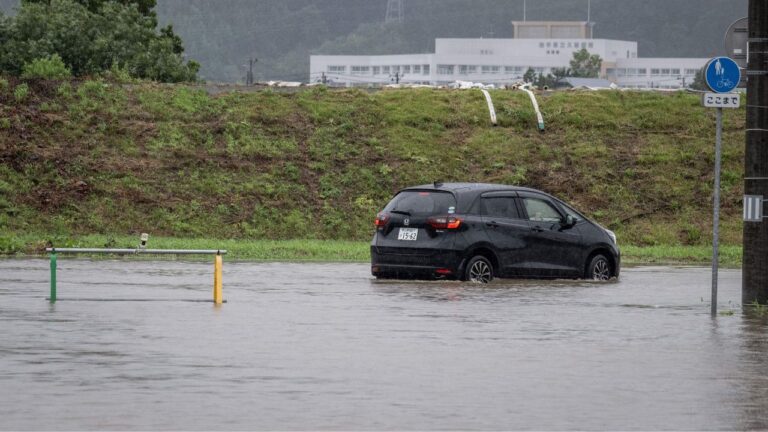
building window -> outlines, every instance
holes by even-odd
[[[402,69],[403,74],[407,74],[410,73],[411,70],[410,65],[405,65],[401,67]]]
[[[667,68],[662,68],[661,71],[661,75],[665,75],[667,76],[671,75],[671,69]]]
[[[370,66],[352,66],[351,69],[351,74],[354,75],[364,75],[369,74],[370,70]]]
[[[430,73],[430,65],[422,65],[422,73],[425,75],[429,75]]]
[[[695,76],[697,72],[697,70],[695,69],[685,69],[685,75],[690,76]]]
[[[587,47],[587,43],[585,42],[581,42],[580,48],[581,47],[583,49],[585,49]]]
[[[540,42],[539,45],[540,48],[544,48],[545,47],[545,43],[544,42]]]
[[[440,75],[453,75],[454,73],[454,65],[437,65],[437,73]]]
[[[645,68],[639,68],[638,71],[638,75],[641,76],[647,76],[647,69]]]
[[[624,68],[620,68],[616,69],[616,76],[619,77],[623,77],[627,75],[627,70]]]
[[[550,48],[551,46],[551,42],[547,42],[546,45],[547,48]]]
[[[413,73],[416,74],[422,73],[421,72],[421,65],[414,65],[413,68]]]
[[[482,74],[496,74],[500,73],[501,67],[499,66],[482,66]]]
[[[651,71],[651,76],[657,76],[661,75],[661,70],[656,68],[652,68]]]
[[[680,75],[680,71],[682,70],[679,69],[672,69],[671,72],[672,75]]]
[[[594,44],[591,42],[588,43],[588,48],[593,48]]]
[[[606,74],[611,77],[615,76],[616,74],[616,70],[613,68],[607,68],[606,70]]]
[[[340,74],[346,73],[346,66],[333,65],[329,65],[328,68],[328,72],[331,73],[342,73]]]
[[[381,72],[381,67],[379,66],[375,66],[371,69],[373,70],[373,75],[379,75]]]
[[[390,66],[383,66],[382,69],[382,73],[385,74],[389,74],[390,72]]]

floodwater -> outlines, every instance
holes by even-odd
[[[48,262],[44,260],[0,260],[0,429],[92,429],[107,430],[166,429],[393,430],[604,429],[639,430],[768,429],[768,319],[742,312],[740,304],[740,270],[721,271],[720,309],[734,314],[709,317],[710,270],[703,268],[626,268],[619,283],[600,283],[565,281],[498,281],[486,287],[452,282],[376,282],[365,264],[224,263],[224,306],[210,304],[213,264],[170,261],[99,261],[59,259],[59,303],[48,305]]]

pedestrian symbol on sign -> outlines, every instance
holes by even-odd
[[[738,86],[741,78],[741,73],[738,65],[731,59],[727,57],[718,57],[713,59],[706,65],[705,79],[708,86],[712,91],[719,93],[728,93]]]

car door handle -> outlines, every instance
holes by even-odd
[[[486,222],[486,225],[490,227],[496,228],[499,227],[499,224],[494,221],[490,221],[492,222]]]
[[[532,231],[537,232],[543,232],[544,230],[544,229],[538,226],[535,226],[531,228]]]

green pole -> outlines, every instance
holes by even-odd
[[[50,256],[50,268],[51,272],[50,285],[50,303],[56,303],[56,279],[57,261],[57,257],[55,251],[53,251]]]

